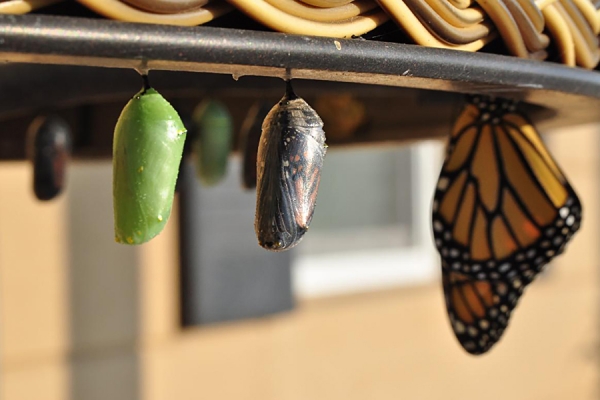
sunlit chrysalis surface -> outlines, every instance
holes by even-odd
[[[33,166],[33,190],[37,199],[45,201],[51,200],[60,194],[65,184],[67,164],[70,158],[72,142],[70,127],[63,119],[56,115],[38,116],[31,124],[27,133],[27,144],[26,153]]]
[[[326,151],[325,138],[322,121],[315,111],[301,98],[295,95],[288,81],[286,93],[277,105],[272,109],[264,120],[257,158],[257,196],[255,228],[259,244],[266,249],[273,251],[283,251],[295,246],[302,238],[309,226],[314,212],[322,167]]]
[[[193,145],[193,150],[196,160],[196,170],[201,183],[207,186],[212,186],[217,184],[225,177],[227,170],[228,158],[230,154],[233,141],[233,123],[231,115],[224,104],[215,100],[206,100],[197,107],[193,115],[196,136]]]
[[[479,96],[470,96],[453,129],[434,198],[432,223],[436,246],[441,256],[443,284],[447,309],[454,333],[465,350],[473,354],[484,354],[499,340],[508,324],[510,316],[525,288],[551,259],[563,251],[567,243],[580,226],[582,209],[578,197],[542,141],[534,126],[513,101]]]
[[[148,241],[161,232],[170,216],[175,186],[184,145],[186,130],[178,114],[173,108],[157,91],[150,87],[146,80],[146,86],[130,100],[122,111],[115,128],[113,147],[113,193],[115,241],[125,244],[140,244]]]
[[[241,171],[242,177],[242,186],[246,189],[255,189],[257,181],[257,157],[262,129],[262,124],[272,107],[265,101],[257,103],[249,110],[241,129],[241,141],[240,148],[242,155],[242,167]]]

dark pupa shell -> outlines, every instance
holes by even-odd
[[[255,189],[257,181],[257,159],[258,149],[260,141],[263,121],[269,113],[271,106],[266,102],[258,102],[249,110],[241,129],[241,143],[240,147],[242,155],[242,167],[241,171],[242,177],[242,186],[246,189]]]
[[[231,151],[233,140],[233,123],[231,115],[223,103],[213,100],[206,100],[197,107],[192,117],[196,131],[196,136],[192,147],[196,160],[196,168],[197,174],[202,184],[206,186],[212,186],[217,184],[226,176],[228,160]]]
[[[325,134],[321,117],[301,98],[296,96],[288,82],[286,94],[267,116],[263,124],[257,159],[257,198],[255,224],[255,229],[260,246],[270,251],[281,251],[289,249],[298,244],[308,229],[314,212],[323,161],[326,153]]]
[[[72,143],[70,126],[60,117],[53,115],[35,117],[28,130],[26,150],[27,156],[33,165],[33,190],[37,199],[45,201],[52,200],[61,193],[65,183],[67,163],[70,157]]]
[[[174,194],[174,190],[186,136],[186,130],[179,116],[172,106],[155,90],[147,86],[132,98],[124,108],[116,124],[113,145],[113,193],[115,240],[120,243],[133,245],[147,242],[161,232],[170,216]]]

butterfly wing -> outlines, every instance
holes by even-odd
[[[446,265],[442,270],[443,284],[447,309],[450,321],[455,334],[463,348],[470,353],[476,355],[485,353],[499,340],[507,326],[511,313],[523,291],[524,285],[518,278],[509,282],[502,280],[479,280],[463,274],[449,270]]]
[[[503,99],[493,100],[475,96],[471,98],[455,124],[433,202],[433,228],[435,241],[447,274],[454,273],[480,284],[484,282],[492,289],[499,284],[526,287],[548,262],[563,251],[566,244],[579,227],[581,219],[581,206],[577,196],[544,145],[532,124],[518,112],[514,103]],[[489,337],[490,346],[496,341]]]

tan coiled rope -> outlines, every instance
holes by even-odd
[[[509,53],[517,57],[543,60],[553,53],[566,65],[593,69],[600,60],[598,36],[600,32],[600,12],[597,4],[589,0],[351,0],[76,0],[96,12],[110,18],[134,22],[181,25],[200,25],[236,9],[273,30],[298,34],[345,38],[362,36],[391,18],[417,45],[476,52],[493,40],[501,40]],[[62,0],[0,0],[0,13],[25,13]]]

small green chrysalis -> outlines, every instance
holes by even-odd
[[[209,186],[219,183],[226,176],[228,159],[231,150],[233,139],[233,124],[231,115],[225,106],[220,102],[212,100],[207,100],[200,104],[193,113],[193,119],[196,129],[196,137],[192,148],[196,158],[196,166],[197,174],[202,184]]]
[[[113,191],[115,240],[120,243],[133,245],[147,242],[161,232],[170,216],[174,194],[174,190],[186,135],[186,130],[177,112],[157,91],[150,87],[145,76],[145,87],[130,100],[122,111],[115,128],[113,147]]]

